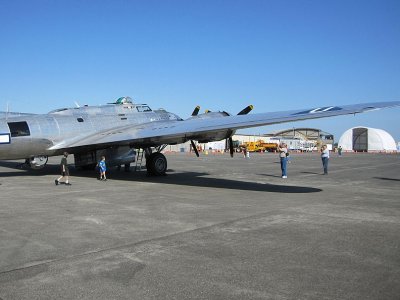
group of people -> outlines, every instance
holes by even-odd
[[[67,158],[69,154],[68,152],[64,152],[63,156],[61,160],[60,165],[61,176],[57,179],[55,181],[55,185],[59,185],[60,183],[64,183],[64,184],[69,186],[72,184],[70,183],[69,182],[69,171],[67,162]],[[106,165],[105,156],[102,156],[96,167],[98,167],[100,173],[99,176],[98,180],[102,180],[105,181],[107,180],[106,175],[107,166]]]
[[[279,156],[280,158],[280,162],[282,173],[282,178],[287,178],[287,166],[289,154],[287,144],[283,143],[281,143],[278,147]],[[328,166],[330,154],[327,145],[323,145],[321,149],[321,157],[323,168],[324,173],[322,174],[327,175],[328,173]],[[340,150],[340,154],[341,156],[341,152]]]
[[[278,146],[278,149],[282,174],[282,178],[287,178],[287,165],[289,158],[289,153],[287,145],[288,144],[282,143]],[[67,163],[67,158],[69,154],[65,151],[60,163],[61,172],[61,176],[55,180],[55,185],[59,185],[62,179],[65,185],[72,185],[69,182],[69,171]],[[321,156],[323,167],[324,175],[328,175],[328,166],[330,154],[326,144],[321,147]],[[97,166],[100,172],[98,180],[107,181],[106,175],[106,171],[107,169],[106,165],[105,156],[102,156],[100,161],[98,162]],[[341,148],[339,151],[339,155],[341,155]],[[245,151],[243,156],[247,157]]]

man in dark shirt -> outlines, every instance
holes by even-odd
[[[67,163],[68,152],[64,152],[64,154],[62,158],[60,163],[61,175],[58,179],[55,180],[55,185],[57,185],[61,182],[59,181],[65,177],[65,185],[72,185],[68,182],[69,176],[69,171]]]

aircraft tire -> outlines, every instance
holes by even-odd
[[[167,159],[162,153],[156,152],[150,155],[146,161],[146,165],[148,173],[151,175],[159,176],[161,175],[165,175],[165,173],[167,169]]]

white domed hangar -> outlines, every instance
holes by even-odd
[[[343,135],[340,137],[338,145],[339,147],[341,146],[344,151],[365,152],[393,152],[397,151],[396,144],[393,137],[387,132],[381,129],[372,128],[364,127],[356,127],[346,130]]]

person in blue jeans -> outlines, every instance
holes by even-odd
[[[287,157],[288,151],[287,146],[285,143],[281,143],[278,147],[279,154],[281,167],[282,174],[282,178],[287,178]]]
[[[323,167],[324,173],[322,174],[326,175],[328,174],[328,170],[329,156],[329,151],[327,147],[327,145],[323,145],[321,149],[321,156]]]

